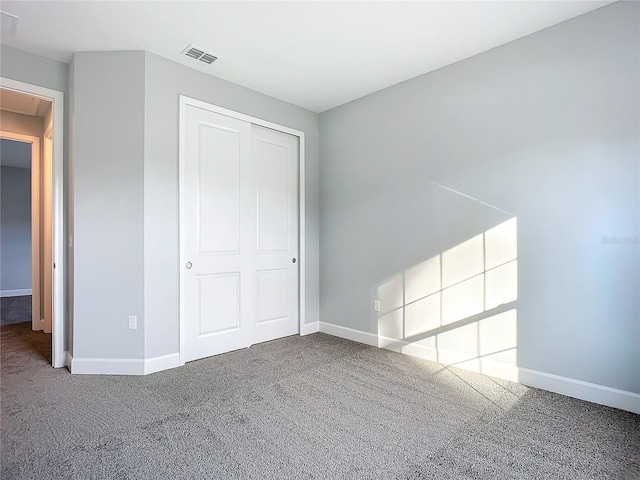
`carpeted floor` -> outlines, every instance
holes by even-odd
[[[286,479],[640,479],[640,416],[378,349],[321,334],[290,337],[192,363],[187,366],[142,377],[70,375],[67,370],[50,368],[50,336],[29,330],[29,324],[15,324],[1,328],[1,479],[8,479]]]
[[[0,324],[2,325],[26,322],[31,322],[32,316],[32,295],[25,295],[27,296],[3,297],[0,298]]]

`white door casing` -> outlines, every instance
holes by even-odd
[[[50,260],[53,264],[51,284],[52,312],[51,316],[52,348],[52,366],[58,368],[68,364],[68,353],[64,350],[67,333],[65,313],[65,297],[67,292],[64,283],[66,263],[64,233],[65,229],[64,202],[64,184],[63,153],[64,123],[63,119],[64,93],[43,87],[3,77],[0,77],[0,87],[45,99],[52,102],[52,113],[53,123],[51,153],[51,248],[52,254]]]
[[[256,121],[274,128],[271,124],[181,96],[180,194],[180,309],[181,363],[249,346],[255,343],[297,333],[302,317],[299,313],[299,273],[302,269],[298,251],[299,231],[298,212],[303,199],[298,196],[298,178],[303,166],[299,164],[299,151],[303,142],[302,134],[297,136],[254,125]]]

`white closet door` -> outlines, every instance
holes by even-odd
[[[181,158],[181,293],[184,360],[189,361],[245,347],[298,332],[298,267],[297,261],[298,251],[298,137],[255,126],[249,123],[187,104],[184,117],[183,154]]]
[[[253,245],[251,239],[255,234],[255,195],[250,187],[255,181],[255,172],[251,158],[251,124],[195,107],[187,105],[184,119],[186,123],[185,127],[181,213],[182,218],[182,284],[184,352],[185,362],[249,346],[251,342],[251,324],[254,316]]]
[[[270,129],[252,125],[252,149],[255,162],[257,182],[256,188],[257,198],[255,253],[256,303],[253,334],[253,343],[258,343],[298,333],[299,326],[298,251],[298,183],[299,149],[297,137]]]

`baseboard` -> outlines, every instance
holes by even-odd
[[[310,334],[319,332],[319,322],[314,322],[312,323],[302,324],[300,328],[300,336],[308,335]]]
[[[594,403],[640,414],[640,394],[547,373],[524,368],[500,364],[495,364],[496,370],[491,376],[504,378],[528,386],[538,388]],[[433,361],[435,349],[384,337],[378,337],[378,335],[320,321],[320,332],[373,346],[377,346],[403,354],[407,354]],[[508,370],[500,372],[504,367]]]
[[[547,373],[523,368],[519,368],[519,383],[532,387],[538,388],[591,402],[624,410],[640,414],[640,394],[617,389],[582,381]]]
[[[180,366],[179,353],[176,353],[155,357],[144,359],[144,375],[149,374],[173,368]]]
[[[144,360],[140,359],[116,359],[94,358],[80,358],[74,357],[71,362],[71,374],[87,374],[110,375],[144,375]]]
[[[5,297],[27,296],[32,295],[32,289],[18,289],[16,290],[1,290],[0,293],[0,297],[4,298]]]
[[[379,336],[379,347],[399,353],[404,354],[447,365],[451,365],[451,363],[439,362],[442,357],[455,358],[459,353],[450,351],[443,349],[437,349],[417,343],[411,343],[400,340],[382,336]],[[510,381],[517,382],[519,378],[518,367],[514,365],[490,360],[485,358],[479,358],[477,363],[475,362],[470,365],[465,365],[465,361],[453,365],[458,368]]]
[[[324,322],[319,322],[319,331],[331,335],[372,346],[378,346],[378,335],[349,328]]]
[[[378,347],[396,352],[413,356],[431,361],[437,362],[438,356],[438,351],[434,348],[429,347],[415,343],[409,343],[404,341],[382,336],[378,336]]]
[[[179,353],[175,353],[146,359],[114,359],[92,358],[73,358],[66,351],[66,361],[70,367],[71,373],[77,374],[118,375],[145,375],[177,367],[180,365],[179,358]]]

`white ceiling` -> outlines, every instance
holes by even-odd
[[[15,36],[6,30],[2,32],[2,44],[68,63],[74,51],[125,50],[146,50],[204,72],[317,112],[321,112],[389,86],[483,52],[605,5],[612,1],[447,1],[313,2],[113,1],[109,2],[67,1],[26,2],[2,0],[1,9],[20,18]],[[208,65],[180,54],[190,44],[194,44],[220,57],[214,64]]]

